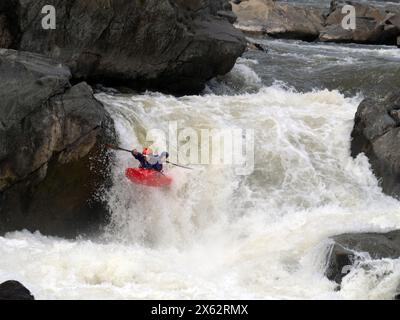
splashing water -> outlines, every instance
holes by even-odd
[[[230,166],[199,165],[192,171],[168,168],[175,181],[169,189],[151,189],[131,184],[124,178],[124,169],[138,165],[129,154],[118,153],[113,171],[114,186],[106,195],[111,213],[111,223],[100,238],[68,240],[24,232],[14,232],[0,238],[0,280],[16,279],[26,284],[39,299],[52,298],[77,299],[81,298],[168,299],[264,299],[291,298],[324,299],[369,298],[390,299],[394,294],[396,277],[400,276],[400,260],[369,261],[372,268],[355,267],[344,280],[341,291],[335,291],[336,285],[324,276],[325,260],[330,236],[346,232],[385,231],[400,227],[399,201],[383,195],[364,155],[352,160],[350,156],[350,136],[354,116],[360,97],[347,98],[337,91],[322,90],[300,93],[279,85],[263,87],[247,68],[252,61],[241,61],[246,67],[238,67],[226,82],[242,80],[245,73],[250,85],[261,85],[255,92],[232,95],[215,95],[210,87],[205,95],[178,98],[157,93],[128,96],[110,96],[101,93],[96,97],[104,103],[114,119],[121,143],[124,147],[142,146],[145,142],[146,131],[155,128],[167,129],[168,121],[178,121],[181,127],[206,128],[236,127],[255,130],[255,171],[247,176],[238,176]]]

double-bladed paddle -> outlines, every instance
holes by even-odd
[[[107,144],[106,147],[110,149],[121,151],[132,153],[133,151],[134,150],[130,150],[122,148],[118,146]],[[184,166],[173,163],[167,160],[166,159],[166,163],[182,168],[190,170],[194,170],[195,169],[191,168]]]

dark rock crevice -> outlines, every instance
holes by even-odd
[[[20,8],[19,2],[16,0],[10,0],[6,1],[2,1],[0,4],[0,48],[16,48],[20,40],[20,34],[21,34],[19,26],[20,26],[18,13]]]

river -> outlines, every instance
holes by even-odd
[[[129,154],[117,153],[113,173],[114,187],[102,195],[108,202],[110,209],[110,223],[101,235],[68,240],[24,231],[10,233],[0,239],[0,280],[16,279],[22,282],[40,299],[389,299],[393,297],[400,274],[400,260],[369,261],[370,269],[354,268],[343,281],[341,291],[323,275],[331,236],[347,232],[386,231],[400,228],[400,202],[383,194],[365,156],[354,159],[350,157],[350,135],[357,106],[365,96],[381,96],[400,85],[400,50],[392,47],[304,43],[299,41],[267,40],[254,40],[268,48],[268,53],[249,51],[240,59],[230,74],[210,81],[203,95],[178,97],[157,93],[109,95],[102,93],[96,97],[104,103],[114,119],[121,144],[126,147],[144,146],[146,133],[151,129],[167,130],[170,123],[176,122],[180,128],[240,128],[254,132],[254,169],[249,175],[238,175],[233,166],[192,164],[193,171],[172,167],[167,169],[176,182],[168,189],[150,189],[133,185],[124,178],[124,168],[138,165]]]

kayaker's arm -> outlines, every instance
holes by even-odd
[[[140,166],[143,168],[147,167],[147,162],[146,157],[135,149],[135,150],[132,151],[132,154],[134,158],[140,162]]]
[[[162,152],[162,154],[160,155],[156,155],[148,156],[147,161],[152,165],[158,164],[162,164],[166,161],[169,156],[169,153],[167,152]]]

